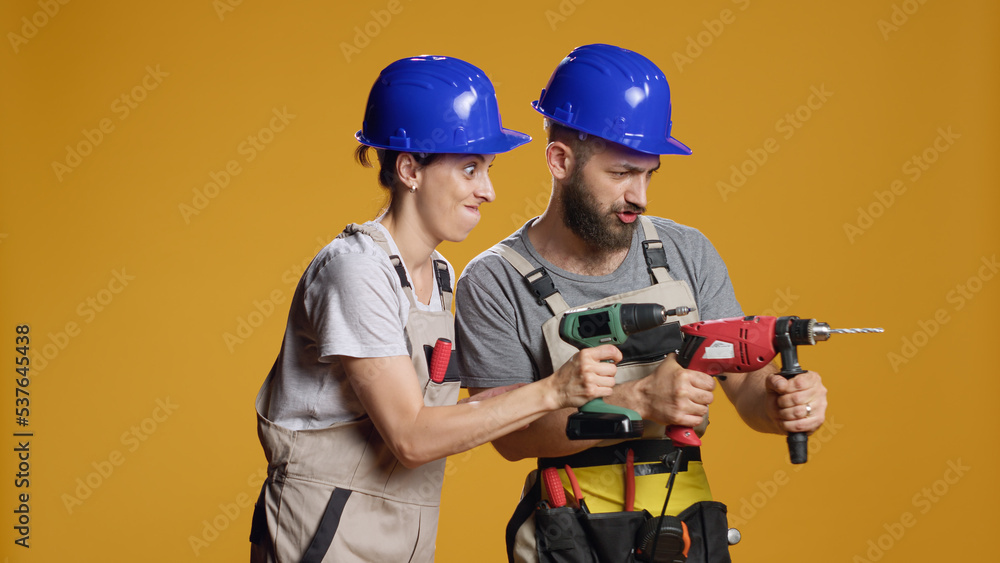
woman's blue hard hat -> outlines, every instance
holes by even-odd
[[[383,70],[372,87],[367,104],[362,129],[354,135],[360,143],[377,148],[405,152],[478,154],[495,154],[507,152],[531,140],[530,135],[503,128],[495,90],[490,80],[480,68],[456,58],[437,56],[419,56],[395,61]]]

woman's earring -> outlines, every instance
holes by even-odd
[[[409,187],[409,192],[411,193],[415,193],[417,189],[417,188],[415,184]]]

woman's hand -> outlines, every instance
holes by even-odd
[[[578,407],[594,399],[610,395],[615,382],[614,377],[617,370],[616,364],[623,358],[619,349],[612,345],[604,345],[582,350],[573,356],[550,377],[543,380],[551,385],[557,408]]]

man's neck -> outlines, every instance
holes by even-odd
[[[610,251],[596,248],[582,239],[567,227],[562,217],[549,208],[527,229],[528,238],[538,253],[549,262],[562,269],[578,275],[602,276],[612,274],[624,261],[629,251],[628,247]]]

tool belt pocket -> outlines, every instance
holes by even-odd
[[[535,518],[538,557],[540,563],[581,563],[630,562],[634,560],[632,555],[638,530],[650,517],[649,512],[588,513],[572,507],[542,508],[536,511]]]
[[[539,563],[595,563],[599,561],[591,547],[585,530],[581,522],[582,511],[568,506],[553,508],[540,508],[535,512],[536,544]]]
[[[583,523],[598,561],[603,562],[634,562],[633,554],[637,533],[641,526],[652,517],[647,511],[633,512],[587,513],[582,515]]]
[[[713,501],[703,501],[691,505],[677,516],[686,524],[690,538],[690,546],[687,559],[687,563],[732,563],[728,549],[728,531],[727,508],[725,504]]]

